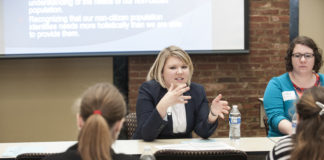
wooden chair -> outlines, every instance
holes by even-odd
[[[156,159],[157,160],[247,160],[247,155],[244,151],[236,150],[199,150],[195,151],[191,150],[176,150],[166,149],[164,150],[158,150],[154,155]]]
[[[137,122],[136,113],[132,112],[134,113],[130,113],[126,116],[125,121],[125,125],[128,139],[131,139],[137,127]]]
[[[59,154],[57,153],[21,153],[23,154],[19,154],[16,158],[16,160],[40,160],[46,157],[47,156],[53,155],[55,154]]]

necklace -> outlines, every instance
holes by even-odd
[[[298,94],[298,95],[302,95],[305,90],[309,88],[305,88],[299,87],[292,81],[292,83],[295,89]],[[312,86],[319,86],[320,84],[320,78],[318,74],[316,73],[314,73],[316,78],[315,84]],[[295,81],[296,79],[295,77],[292,72],[292,76]]]
[[[316,82],[317,77],[318,73],[317,75],[314,71],[311,75],[311,77],[305,80],[305,78],[304,78],[305,76],[296,76],[296,73],[292,72],[291,71],[291,76],[293,84],[295,84],[297,86],[302,86],[302,88],[308,88],[312,87],[309,85],[314,82],[314,79]]]

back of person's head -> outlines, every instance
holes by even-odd
[[[148,73],[146,80],[148,81],[153,79],[160,83],[161,86],[165,88],[166,88],[166,84],[163,78],[162,74],[164,66],[167,60],[170,56],[173,56],[179,58],[184,64],[188,65],[190,73],[189,75],[188,86],[191,82],[191,80],[193,72],[193,65],[190,57],[187,52],[176,46],[170,46],[160,51],[155,61],[151,67]]]
[[[126,116],[126,105],[123,97],[117,88],[112,85],[108,83],[99,83],[92,86],[85,91],[81,98],[80,107],[80,115],[84,122],[79,135],[79,144],[78,149],[81,156],[83,160],[111,160],[110,152],[110,148],[118,133],[111,131],[113,126],[118,122],[122,123],[122,119]]]
[[[321,54],[322,50],[318,48],[318,47],[314,41],[310,38],[306,36],[298,36],[291,41],[288,48],[285,59],[286,63],[286,71],[289,72],[293,70],[292,61],[292,57],[295,46],[298,44],[304,45],[312,49],[314,54],[315,60],[313,70],[317,73],[321,67],[322,65],[322,56]]]
[[[313,88],[306,90],[301,98],[296,105],[296,110],[299,116],[298,123],[294,140],[295,147],[291,154],[291,159],[296,160],[324,160],[324,113],[320,112],[322,111],[321,105],[324,105],[324,87],[313,87]]]

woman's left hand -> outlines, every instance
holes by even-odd
[[[220,93],[212,102],[210,110],[211,113],[210,114],[215,117],[217,118],[219,116],[220,118],[224,119],[224,114],[228,114],[229,113],[230,107],[228,106],[228,102],[224,100],[221,100],[222,96]]]

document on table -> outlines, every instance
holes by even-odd
[[[181,150],[234,150],[235,148],[223,142],[219,141],[207,141],[203,140],[205,141],[188,141],[178,144],[163,145],[159,145],[155,146],[156,148],[160,149],[164,149]]]

